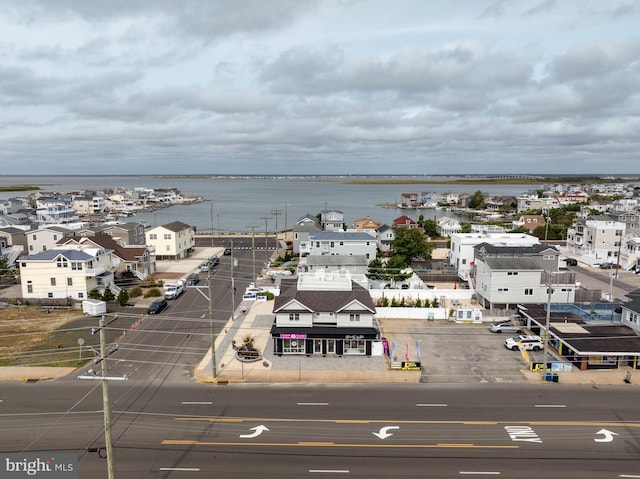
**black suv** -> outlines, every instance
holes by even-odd
[[[166,299],[162,298],[163,299],[158,299],[153,302],[149,307],[147,311],[148,314],[157,314],[163,311],[168,305]]]
[[[191,274],[187,276],[186,281],[185,280],[186,285],[194,285],[198,283],[200,279],[198,274],[194,273]]]
[[[223,255],[231,255],[232,253],[232,251],[230,247],[226,247],[223,252]]]

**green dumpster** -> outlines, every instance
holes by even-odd
[[[552,377],[552,381],[556,383],[558,382],[559,378],[558,374],[556,373],[554,373]]]

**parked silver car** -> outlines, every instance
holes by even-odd
[[[491,323],[489,329],[491,332],[498,333],[506,332],[511,333],[521,333],[524,329],[520,326],[507,321]]]

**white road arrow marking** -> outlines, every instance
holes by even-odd
[[[601,438],[595,438],[594,441],[597,442],[612,442],[614,437],[614,436],[618,435],[617,433],[604,429],[599,430],[596,434],[601,434],[605,436]]]
[[[393,435],[392,433],[388,433],[389,430],[392,430],[399,429],[399,426],[387,426],[382,428],[381,428],[379,432],[373,432],[372,434],[376,436],[381,439],[384,439]]]
[[[250,429],[254,431],[252,434],[242,435],[238,436],[241,438],[253,438],[257,437],[265,431],[270,431],[267,427],[263,425],[260,425]]]

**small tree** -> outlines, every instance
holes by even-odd
[[[382,297],[380,301],[380,306],[383,307],[388,307],[389,305],[389,300],[387,297],[383,296]]]
[[[115,299],[115,295],[114,294],[111,290],[109,286],[107,285],[105,288],[104,292],[102,295],[102,300],[105,301],[112,301]]]
[[[128,303],[129,299],[129,295],[127,291],[123,288],[119,293],[117,297],[117,301],[120,306],[124,306]]]
[[[418,297],[415,302],[414,306],[417,308],[421,308],[423,303],[422,302],[421,298]]]

